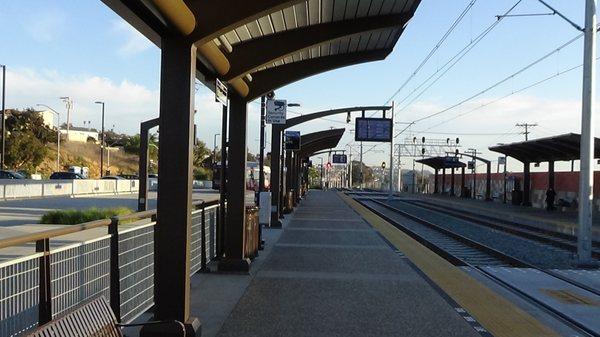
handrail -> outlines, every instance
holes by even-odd
[[[143,219],[152,217],[157,213],[156,209],[145,211],[132,213],[130,214],[117,216],[107,219],[101,219],[61,228],[41,231],[35,233],[20,235],[4,239],[0,239],[0,249],[20,245],[45,239],[50,239],[56,237],[92,229],[109,226],[113,220],[120,221],[136,219]],[[193,207],[198,208],[214,206],[219,204],[219,200],[215,200],[207,202],[203,200],[197,200],[192,202]]]
[[[111,219],[100,219],[76,225],[72,225],[62,228],[43,231],[22,235],[0,240],[0,249],[36,241],[69,234],[101,227],[107,226],[111,224]]]

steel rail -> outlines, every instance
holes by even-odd
[[[426,201],[408,200],[396,200],[408,204],[418,207],[454,217],[508,233],[512,234],[560,248],[573,252],[577,251],[576,237],[571,235],[560,233],[553,231],[522,224],[504,219],[500,219],[463,210],[458,210],[452,207],[443,205],[435,205]],[[600,250],[592,250],[592,256],[600,260]],[[592,246],[600,248],[600,242],[594,241]]]

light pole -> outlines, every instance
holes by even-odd
[[[5,98],[6,76],[6,65],[0,65],[3,69],[2,84],[2,106],[1,117],[2,121],[1,123],[2,131],[1,152],[0,165],[0,169],[5,169],[5,141],[6,137],[5,124]]]
[[[104,128],[105,122],[105,103],[101,101],[96,101],[95,104],[100,104],[102,107],[102,115],[101,136],[101,141],[100,162],[100,178],[102,178],[104,174],[104,165],[103,167],[104,161],[104,149],[105,139],[104,135],[105,127]],[[67,126],[68,128],[68,124],[67,122]]]
[[[69,138],[70,122],[70,113],[73,106],[73,101],[70,97],[66,96],[60,97],[60,99],[65,103],[67,112],[67,132],[66,130],[67,139]]]
[[[60,172],[60,121],[60,113],[55,110],[47,105],[43,104],[36,104],[36,106],[44,107],[48,109],[54,114],[57,116],[57,125],[56,129],[57,133],[57,172]]]

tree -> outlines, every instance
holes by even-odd
[[[129,136],[123,135],[126,137],[122,141],[122,145],[125,152],[133,154],[139,155],[140,151],[141,139],[139,134],[133,136]],[[158,160],[158,142],[155,135],[153,134],[149,136],[149,144],[148,148],[149,154],[149,159],[156,161]],[[112,143],[107,142],[108,146]]]
[[[30,108],[24,111],[12,110],[7,111],[6,126],[7,130],[6,149],[5,163],[9,167],[16,170],[22,170],[33,174],[47,155],[47,151],[46,144],[56,142],[56,133],[45,125],[42,116],[37,112]]]
[[[361,164],[362,164],[362,167],[364,176],[363,183],[371,182],[373,179],[373,170],[369,167],[364,164],[364,163],[360,163],[359,161],[352,161],[352,180],[354,185],[359,185],[361,182],[360,176],[361,172]]]

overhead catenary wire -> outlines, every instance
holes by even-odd
[[[555,78],[575,70],[582,67],[584,65],[579,63],[579,65],[568,68],[562,71],[560,71],[547,77],[520,88],[520,89],[510,92],[510,93],[481,105],[462,113],[449,119],[445,120],[426,129],[423,131],[427,131],[462,117],[473,112],[503,100],[509,97],[522,92],[539,85]],[[598,56],[597,60],[600,59]]]
[[[444,109],[439,111],[432,114],[427,115],[414,121],[416,123],[426,120],[444,113],[464,104],[486,93],[511,79],[517,76],[536,65],[548,58],[559,51],[573,43],[582,37],[584,33],[581,33],[561,45],[550,52],[537,59],[523,67],[518,70],[510,75],[478,92]]]
[[[436,78],[424,89],[406,105],[398,110],[398,112],[404,111],[409,106],[420,97],[449,71],[492,31],[496,27],[497,27],[502,20],[501,17],[486,28],[445,63],[427,78],[423,81],[401,100],[397,103],[400,105],[403,103],[432,79],[436,75],[441,72],[443,72]],[[506,15],[513,11],[521,2],[523,0],[519,0],[503,14]]]
[[[394,93],[385,103],[384,105],[389,104],[419,72],[431,58],[439,49],[445,41],[464,18],[471,9],[475,4],[478,0],[471,0],[455,20],[452,24],[426,56],[415,69],[411,74],[400,86]]]

